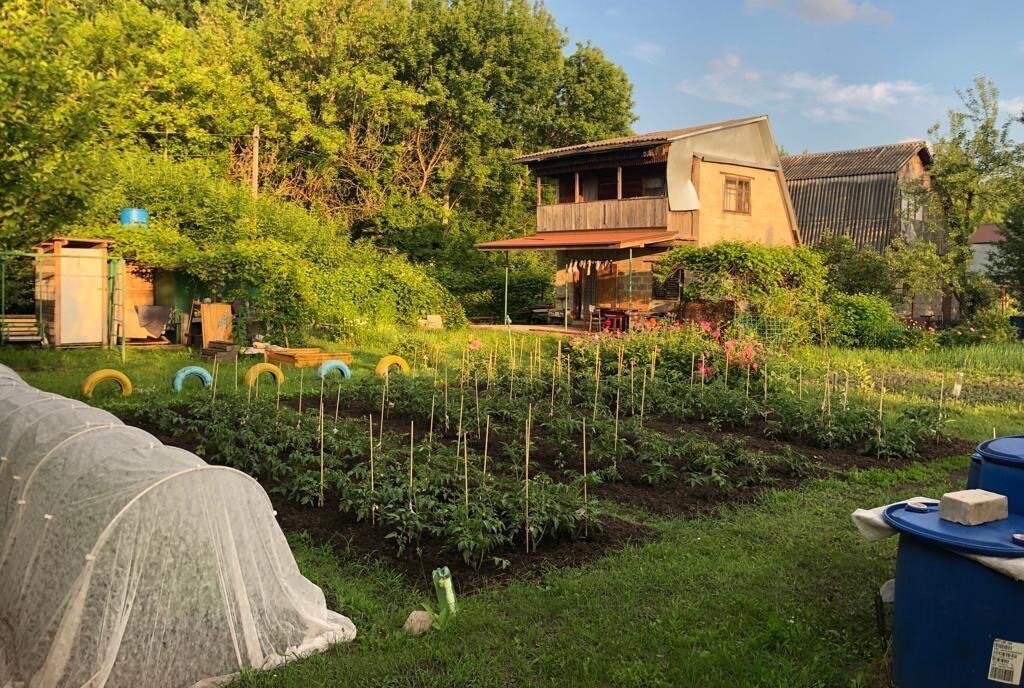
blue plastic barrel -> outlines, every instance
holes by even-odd
[[[901,531],[897,556],[892,645],[892,678],[898,688],[994,687],[1019,684],[990,680],[991,675],[1007,680],[1005,649],[1024,648],[1024,585],[957,552],[964,546],[993,555],[1018,556],[1024,552],[1024,547],[1016,544],[1006,534],[1019,529],[1024,531],[1024,516],[1011,514],[1009,519],[979,526],[963,526],[939,520],[935,505],[923,514],[901,512],[901,505],[886,510],[886,521]],[[889,518],[894,513],[900,520]]]
[[[976,455],[980,457],[980,473],[976,487],[1007,496],[1010,511],[1016,513],[1024,513],[1024,436],[1007,436],[985,441],[978,445]]]
[[[122,226],[129,225],[148,225],[149,221],[149,214],[148,210],[141,208],[125,208],[120,211],[119,219]]]
[[[983,463],[981,455],[976,452],[970,456],[969,469],[967,479],[967,489],[979,489],[981,472]]]

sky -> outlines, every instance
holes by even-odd
[[[945,120],[946,110],[959,104],[956,91],[970,86],[975,76],[985,74],[999,86],[1004,113],[1024,110],[1024,2],[1017,0],[546,0],[545,4],[573,42],[591,41],[625,69],[633,83],[637,133],[685,126],[756,114],[768,114],[778,142],[791,153],[836,150],[925,138],[931,124]],[[1015,138],[1024,139],[1024,126],[1014,126]]]

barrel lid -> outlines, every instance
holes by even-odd
[[[939,519],[939,507],[937,503],[909,503],[905,502],[888,506],[884,512],[884,520],[897,531],[949,548],[970,553],[1002,557],[1024,557],[1024,516],[1011,513],[1007,519],[974,526],[967,526]],[[1018,534],[1022,534],[1022,538],[1014,538]]]
[[[1024,436],[1006,436],[984,441],[978,445],[977,452],[985,460],[1017,466],[1018,465],[1024,466]]]

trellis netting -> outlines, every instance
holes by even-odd
[[[269,668],[356,636],[351,620],[327,609],[323,592],[300,574],[264,489],[252,478],[231,468],[211,466],[187,451],[165,446],[150,434],[124,424],[108,412],[28,386],[12,369],[0,367],[0,688],[82,688],[214,686],[225,683],[242,668]]]

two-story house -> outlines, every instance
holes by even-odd
[[[622,309],[636,314],[665,311],[678,301],[678,282],[652,279],[652,264],[670,247],[685,244],[702,246],[725,240],[743,240],[769,245],[792,246],[800,242],[797,224],[769,120],[765,115],[692,127],[610,139],[557,148],[522,156],[518,162],[528,165],[536,181],[536,233],[530,236],[482,243],[477,248],[490,251],[537,250],[556,252],[558,309],[567,308],[571,319],[583,319],[596,309]]]

